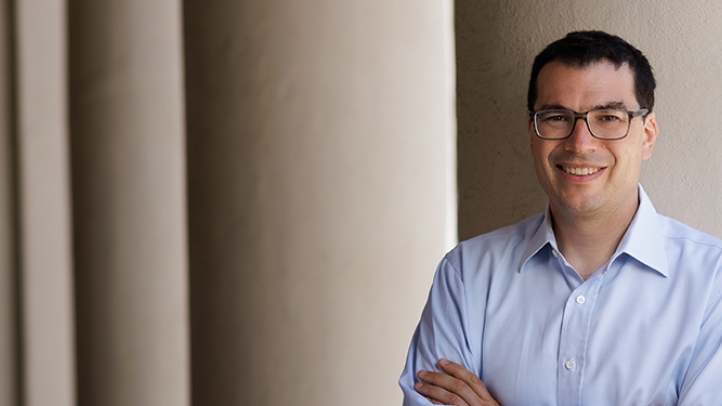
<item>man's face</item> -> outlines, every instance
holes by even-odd
[[[646,119],[640,117],[632,119],[628,136],[621,140],[612,141],[596,139],[592,136],[583,120],[577,120],[571,137],[561,140],[542,140],[536,136],[532,119],[528,124],[532,153],[539,182],[549,197],[553,214],[588,217],[598,214],[614,215],[620,211],[636,209],[638,202],[637,186],[641,169],[641,162],[651,156],[658,131],[654,114],[650,113]],[[641,108],[635,97],[633,71],[626,65],[616,68],[611,62],[605,61],[591,64],[584,68],[572,67],[554,60],[543,67],[538,77],[535,110],[550,108],[564,108],[582,112],[606,106],[618,106],[631,112]]]

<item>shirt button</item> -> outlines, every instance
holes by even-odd
[[[576,298],[576,302],[581,305],[585,303],[586,301],[586,300],[585,296],[581,295],[580,295]]]
[[[558,253],[557,251],[553,249],[552,252],[551,250],[553,256],[556,258],[558,258]]]
[[[564,365],[567,370],[571,370],[575,368],[576,364],[574,359],[569,359]]]

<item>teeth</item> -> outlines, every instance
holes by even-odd
[[[582,176],[590,175],[595,173],[599,171],[601,169],[599,168],[579,168],[563,167],[564,171],[570,174]]]

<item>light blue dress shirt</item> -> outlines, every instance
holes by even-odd
[[[443,259],[437,270],[428,300],[411,343],[405,369],[399,382],[404,394],[404,405],[430,405],[413,387],[420,369],[440,371],[436,361],[443,357],[461,364],[479,376],[501,405],[722,405],[722,241],[658,214],[640,185],[640,206],[630,226],[609,262],[584,281],[559,252],[548,214],[540,214],[508,227],[462,242]]]

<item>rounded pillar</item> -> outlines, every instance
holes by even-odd
[[[435,266],[449,245],[454,226],[453,185],[453,79],[451,2],[389,0],[329,2],[316,0],[304,2],[255,0],[240,2],[206,1],[185,2],[188,108],[189,202],[194,404],[215,405],[263,404],[268,406],[401,404],[401,393],[396,384]]]
[[[75,238],[78,386],[79,405],[181,406],[190,404],[189,341],[187,283],[185,156],[185,138],[182,62],[181,3],[176,1],[121,0],[106,2],[75,0],[69,2],[70,108]]]

